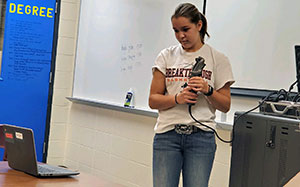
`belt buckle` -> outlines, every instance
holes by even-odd
[[[192,126],[190,125],[181,124],[177,124],[176,123],[175,128],[176,133],[180,134],[184,134],[188,135],[192,133],[193,131]]]

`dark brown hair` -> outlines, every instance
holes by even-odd
[[[199,11],[193,4],[189,3],[184,3],[182,4],[181,4],[176,8],[174,13],[171,18],[171,19],[180,17],[184,17],[189,19],[191,23],[198,24],[198,23],[201,19],[202,23],[202,27],[200,31],[199,32],[202,43],[204,43],[204,39],[206,34],[209,38],[209,35],[207,31],[207,21],[204,15],[201,13]]]

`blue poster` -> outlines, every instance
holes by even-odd
[[[34,132],[37,156],[38,160],[42,162],[46,122],[51,64],[52,57],[54,25],[56,2],[55,0],[8,0],[6,6],[4,38],[0,84],[0,123],[12,124],[19,126],[32,128]]]

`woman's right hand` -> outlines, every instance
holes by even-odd
[[[193,92],[192,93],[192,88],[189,86],[188,86],[184,88],[181,92],[177,94],[177,100],[178,104],[197,103],[195,102],[197,102],[198,94],[197,94]]]

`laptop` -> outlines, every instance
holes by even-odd
[[[44,163],[38,163],[36,159],[36,155],[34,139],[34,135],[32,129],[17,126],[9,125],[3,125],[3,130],[5,142],[5,148],[7,152],[7,158],[9,167],[13,169],[18,170],[37,177],[61,177],[65,176],[78,175],[79,172],[56,166],[52,166]]]

